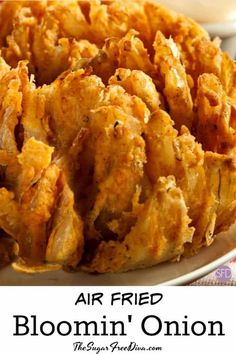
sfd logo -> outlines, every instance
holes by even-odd
[[[217,270],[215,274],[216,278],[220,281],[223,282],[227,282],[231,280],[232,278],[232,272],[230,267],[228,266],[223,266],[218,269]]]

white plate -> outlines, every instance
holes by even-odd
[[[148,269],[138,270],[121,274],[92,275],[84,273],[67,273],[60,271],[48,273],[30,275],[21,273],[16,273],[9,267],[0,271],[0,285],[88,285],[94,285],[98,286],[105,285],[166,285],[182,285],[193,281],[211,272],[232,258],[236,257],[236,225],[235,225],[226,233],[218,235],[216,241],[211,247],[202,249],[199,254],[191,258],[185,259],[178,263],[165,263]]]
[[[215,23],[203,24],[203,26],[208,32],[212,38],[219,37],[223,40],[221,46],[222,50],[228,52],[232,58],[236,59],[236,21],[228,21],[230,22],[220,23]]]
[[[175,0],[155,0],[159,3],[163,4],[179,13],[183,13],[199,22],[211,22],[211,23],[215,22],[235,20],[236,18],[236,4],[235,0]]]
[[[215,23],[203,23],[202,25],[208,32],[212,37],[214,37],[218,36],[223,39],[228,37],[235,36],[236,36],[236,21],[227,21],[229,22]]]

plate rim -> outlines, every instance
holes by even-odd
[[[59,270],[47,273],[40,273],[38,278],[36,274],[18,273],[19,277],[13,271],[12,266],[4,267],[0,272],[0,286],[94,286],[92,287],[100,286],[125,286],[168,286],[185,285],[193,282],[205,276],[230,260],[236,257],[236,222],[230,229],[222,233],[218,234],[215,241],[212,246],[203,248],[199,253],[192,257],[184,257],[182,265],[180,261],[175,268],[176,263],[167,262],[151,267],[150,272],[146,273],[149,269],[138,269],[135,271],[130,271],[130,276],[127,277],[127,273],[117,273],[114,278],[112,273],[102,274],[97,275],[94,281],[93,275],[88,273],[81,276],[80,272],[70,274],[72,275],[66,278],[67,273],[59,274]],[[167,268],[164,264],[167,263]]]
[[[236,35],[236,21],[224,21],[226,22],[208,23],[201,23],[201,26],[212,36],[220,37],[224,39],[228,37],[232,37],[232,36]]]
[[[209,274],[224,264],[236,257],[236,248],[223,255],[212,262],[204,266],[189,273],[176,278],[159,284],[156,286],[178,286],[185,285],[205,276]]]

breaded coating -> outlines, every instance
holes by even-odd
[[[91,272],[97,272],[101,273],[110,272],[117,272],[146,267],[180,256],[184,250],[184,243],[191,242],[194,229],[189,227],[190,220],[187,213],[187,210],[181,190],[177,188],[173,177],[166,178],[162,177],[156,183],[150,196],[145,203],[138,216],[136,224],[122,242],[117,241],[101,242],[91,263],[85,269]]]
[[[18,178],[18,183],[19,197],[29,190],[32,186],[36,184],[42,176],[44,170],[48,168],[51,162],[54,149],[43,143],[34,139],[35,138],[30,138],[23,146],[22,151],[17,157],[18,162],[20,166],[20,172]]]
[[[125,36],[121,38],[117,37],[111,37],[106,40],[104,45],[97,55],[91,59],[84,62],[78,63],[83,67],[92,67],[93,73],[102,78],[103,81],[106,85],[108,82],[110,77],[115,74],[115,70],[119,68],[133,69],[140,70],[156,78],[155,71],[155,67],[151,61],[149,52],[140,38],[139,39],[140,33],[132,29]]]
[[[192,221],[191,224],[195,229],[191,246],[187,245],[187,251],[190,247],[196,252],[197,248],[204,243],[209,234],[208,229],[210,223],[212,226],[211,231],[213,237],[215,224],[211,224],[216,218],[214,214],[214,209],[216,204],[216,200],[208,184],[208,180],[205,168],[205,154],[200,145],[196,142],[194,137],[190,134],[187,128],[183,127],[180,135],[173,127],[173,122],[167,113],[161,110],[153,114],[149,122],[146,135],[147,149],[147,163],[146,167],[148,175],[153,183],[161,176],[175,175],[177,186],[182,190],[186,204],[188,208],[188,213]]]
[[[64,178],[61,170],[52,160],[53,148],[31,137],[23,146],[22,152],[17,155],[17,160],[15,163],[18,169],[16,193],[11,192],[4,188],[0,188],[1,209],[0,212],[0,223],[1,229],[16,240],[19,246],[19,259],[14,268],[19,269],[24,266],[25,271],[32,266],[40,266],[43,270],[43,263],[49,258],[51,262],[64,265],[68,267],[76,267],[81,258],[83,250],[83,225],[82,221],[75,211],[75,206],[73,194]],[[62,252],[58,244],[63,242],[67,245]],[[5,164],[9,163],[6,157]],[[2,155],[2,163],[4,163]]]
[[[16,138],[14,133],[17,126],[19,122],[19,117],[22,112],[22,102],[21,81],[19,76],[21,71],[24,70],[25,63],[21,62],[16,69],[12,69],[6,70],[0,78],[0,108],[1,106],[0,115],[0,148],[10,153],[18,153],[18,148]]]
[[[22,226],[20,208],[16,201],[14,199],[14,193],[13,193],[9,191],[5,188],[0,188],[0,226],[3,231],[8,235],[9,235],[17,241],[19,241],[19,234],[23,232],[24,232],[24,227]]]
[[[115,74],[109,79],[109,84],[114,84],[122,86],[130,95],[135,95],[141,98],[151,112],[154,112],[159,109],[159,107],[163,106],[163,100],[160,93],[156,89],[155,85],[151,78],[142,71],[140,70],[133,70],[120,68],[116,70]]]
[[[88,215],[89,225],[93,225],[97,220],[102,219],[102,223],[105,224],[112,218],[118,218],[123,211],[127,211],[131,206],[131,200],[136,190],[136,186],[140,184],[143,176],[143,166],[146,161],[145,152],[145,143],[141,135],[143,131],[141,122],[134,117],[125,113],[121,110],[111,106],[99,108],[95,110],[91,118],[91,142],[94,152],[95,167],[93,181],[98,192],[95,198],[94,206],[92,210]]]
[[[85,71],[82,69],[71,73],[65,74],[65,78],[59,78],[50,85],[42,87],[39,91],[40,94],[44,95],[45,99],[45,105],[46,113],[50,118],[49,124],[52,130],[56,146],[63,150],[69,148],[81,128],[86,124],[88,115],[91,109],[96,107],[103,98],[104,86],[100,78],[95,76],[91,76]]]
[[[213,74],[204,74],[199,77],[198,82],[197,102],[198,112],[198,116],[196,125],[197,127],[197,138],[202,144],[205,150],[225,154],[234,153],[233,151],[236,145],[236,133],[234,124],[235,108],[232,103],[232,99],[229,98],[223,88],[218,78]]]
[[[60,194],[57,207],[52,219],[51,230],[49,235],[45,258],[47,262],[52,263],[61,264],[65,266],[65,267],[76,268],[82,256],[84,244],[83,229],[83,222],[80,217],[76,212],[74,208],[74,196],[68,185],[62,180],[63,185],[63,189]]]
[[[42,0],[38,1],[4,1],[0,6],[0,267],[11,263],[16,271],[32,273],[63,269],[68,271],[83,270],[94,273],[119,272],[152,266],[167,261],[180,261],[182,257],[194,255],[204,246],[210,246],[219,232],[227,230],[236,221],[236,168],[235,161],[236,147],[236,62],[220,49],[220,39],[211,40],[204,29],[192,20],[151,0]]]
[[[235,158],[229,157],[214,153],[208,152],[206,153],[205,162],[206,168],[209,187],[215,196],[217,201],[217,205],[216,214],[217,216],[215,234],[227,230],[229,224],[235,223],[236,213],[236,203],[235,199],[236,189],[236,171]]]
[[[159,177],[164,176],[174,175],[178,185],[183,192],[187,206],[189,207],[190,218],[193,219],[197,218],[201,212],[202,199],[205,193],[206,189],[204,165],[204,153],[201,147],[201,145],[196,142],[194,137],[190,134],[187,128],[182,128],[181,134],[179,135],[177,130],[173,126],[173,122],[167,113],[161,110],[154,113],[149,122],[146,135],[147,149],[147,159],[148,161],[146,166],[147,172],[152,182],[155,183]]]
[[[132,28],[137,31],[142,33],[142,40],[149,42],[151,38],[151,31],[148,19],[144,10],[143,9],[143,1],[135,1],[129,0],[125,1],[121,0],[113,1],[108,1],[92,0],[90,7],[87,4],[87,16],[89,19],[91,31],[95,37],[95,41],[99,43],[104,42],[107,38],[112,37],[117,37],[121,38]]]
[[[48,143],[51,135],[51,131],[49,125],[48,118],[45,112],[45,97],[40,93],[40,89],[36,90],[36,87],[34,81],[34,77],[29,75],[27,67],[25,67],[20,71],[21,89],[23,95],[22,100],[22,115],[19,124],[17,134],[18,132],[19,144],[21,145],[29,139],[33,137],[37,140],[39,140],[46,144]]]
[[[9,265],[14,261],[17,256],[18,252],[18,246],[16,241],[9,237],[1,231],[0,238],[0,269],[1,269]]]
[[[161,76],[163,83],[163,92],[169,107],[171,116],[174,121],[177,128],[180,129],[183,124],[191,130],[193,119],[193,103],[187,76],[185,69],[180,60],[180,53],[172,38],[166,39],[162,33],[158,31],[156,35],[154,44],[155,54],[154,61]]]

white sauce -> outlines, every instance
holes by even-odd
[[[206,23],[220,22],[236,20],[236,0],[157,0],[157,2],[161,3],[178,12],[186,14],[194,19],[199,22]]]

